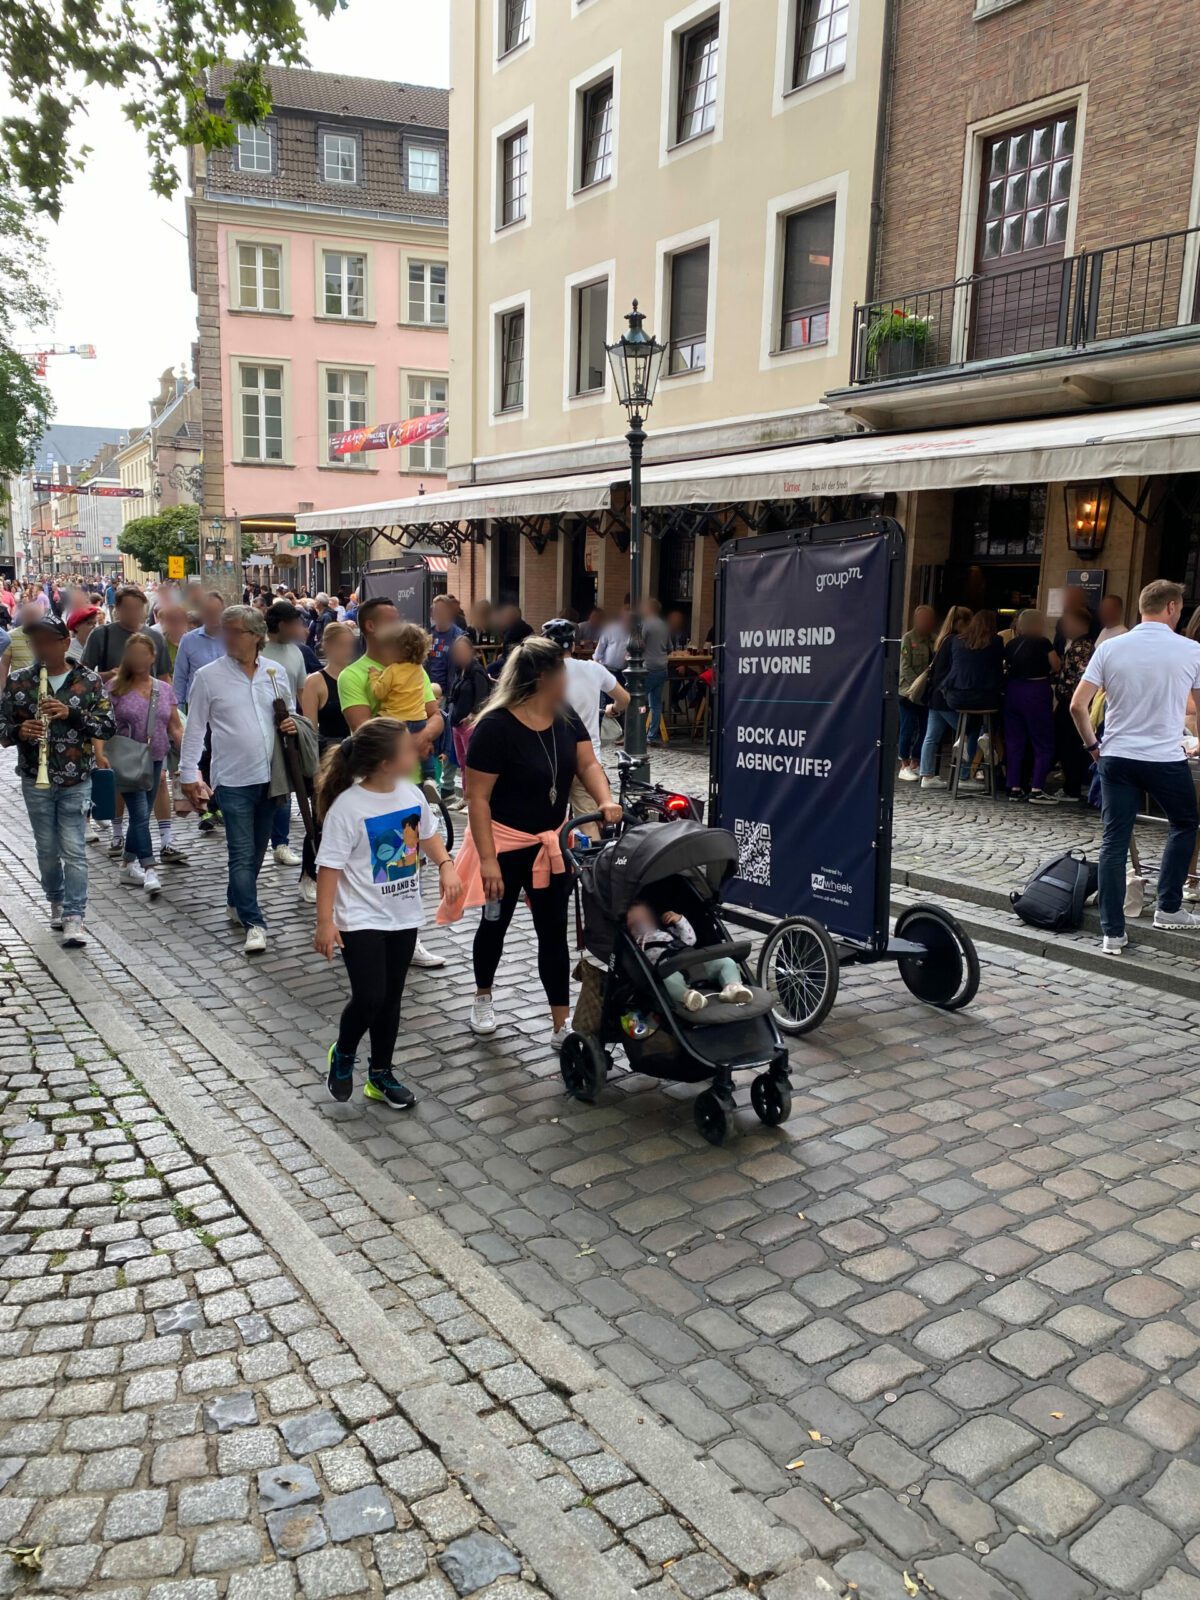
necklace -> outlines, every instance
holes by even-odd
[[[555,805],[557,798],[558,760],[557,745],[554,735],[553,724],[549,730],[551,741],[549,753],[544,743],[542,730],[531,730],[536,732],[542,752],[546,757],[551,779],[548,798],[552,809]]]

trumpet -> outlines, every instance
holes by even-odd
[[[51,787],[48,769],[49,722],[42,710],[42,703],[49,695],[48,671],[43,665],[39,678],[39,715],[42,721],[42,730],[39,741],[38,767],[35,787],[39,789],[47,789]]]

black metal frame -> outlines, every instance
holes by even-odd
[[[743,550],[758,554],[798,545],[839,543],[873,534],[888,540],[888,598],[883,641],[885,648],[884,679],[879,736],[881,781],[876,817],[875,846],[876,856],[873,942],[865,945],[838,935],[831,935],[847,952],[844,962],[893,959],[901,955],[922,953],[920,949],[890,936],[891,857],[892,851],[893,789],[889,779],[898,758],[899,728],[899,649],[902,626],[905,543],[902,527],[893,517],[879,517],[841,523],[812,525],[774,534],[754,536],[752,540],[737,539],[723,547],[716,568],[714,659],[716,696],[715,711],[710,718],[709,751],[709,821],[714,826],[718,815],[720,739],[726,713],[723,705],[726,574],[729,558]],[[750,908],[723,906],[723,913],[731,922],[765,932],[779,920]]]

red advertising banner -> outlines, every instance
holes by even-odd
[[[142,498],[146,492],[141,488],[112,485],[74,484],[34,478],[32,487],[35,493],[54,495],[68,495],[125,498]]]
[[[353,429],[330,436],[330,451],[332,455],[343,455],[368,451],[396,449],[433,439],[447,432],[449,419],[447,411],[413,418],[403,421]]]

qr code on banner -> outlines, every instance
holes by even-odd
[[[736,818],[734,828],[739,850],[738,876],[745,882],[765,886],[771,886],[771,829],[769,824]]]

